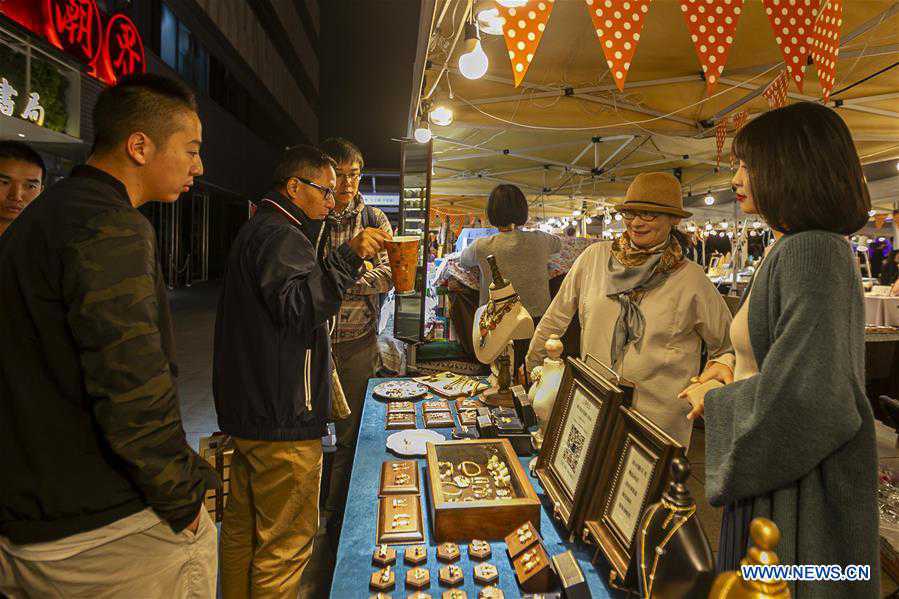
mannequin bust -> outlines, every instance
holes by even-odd
[[[707,597],[715,577],[715,564],[709,543],[696,515],[696,504],[686,486],[690,471],[689,462],[683,457],[674,457],[671,463],[671,479],[659,503],[648,506],[642,520],[638,533],[636,552],[640,561],[638,580],[642,596],[660,599],[673,599],[683,597]]]
[[[543,436],[557,396],[565,369],[564,362],[561,357],[563,350],[563,346],[558,335],[552,334],[547,340],[544,346],[548,354],[542,365],[534,368],[531,377],[534,382],[528,393],[537,417],[538,425],[538,430],[532,434],[535,448],[539,449],[542,444]]]
[[[483,394],[483,400],[489,405],[512,406],[514,402],[507,383],[511,380],[510,366],[513,340],[532,337],[534,330],[533,319],[521,303],[518,295],[509,281],[502,276],[493,255],[486,257],[492,272],[493,281],[490,286],[488,303],[477,309],[473,322],[472,338],[476,357],[482,364],[491,364],[490,388]]]

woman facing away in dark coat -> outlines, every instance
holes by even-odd
[[[819,104],[800,103],[759,116],[743,128],[734,141],[734,155],[741,161],[733,182],[744,213],[759,214],[775,232],[776,242],[770,247],[733,322],[730,335],[737,355],[733,383],[710,391],[689,394],[693,418],[704,411],[706,426],[706,491],[711,504],[725,506],[718,557],[720,570],[735,570],[747,550],[750,519],[761,516],[774,520],[783,536],[776,550],[783,565],[870,565],[870,580],[857,582],[798,581],[790,584],[793,598],[878,598],[880,584],[876,448],[873,415],[864,387],[864,307],[861,279],[846,237],[866,224],[871,201],[849,130],[837,113]]]

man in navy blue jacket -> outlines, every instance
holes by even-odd
[[[274,189],[261,200],[256,214],[240,231],[230,251],[216,322],[213,389],[220,428],[234,439],[229,498],[223,520],[221,538],[222,588],[225,599],[270,593],[279,596],[296,596],[301,575],[310,555],[317,526],[322,456],[321,442],[330,411],[330,325],[346,292],[361,275],[362,259],[377,255],[389,235],[378,229],[367,229],[334,250],[329,249],[328,213],[334,206],[335,173],[333,160],[312,146],[297,146],[286,151],[274,174]]]

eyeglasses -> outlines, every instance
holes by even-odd
[[[337,173],[336,177],[339,182],[352,182],[354,183],[360,180],[362,176],[362,173],[357,171],[358,172],[342,173]]]
[[[630,210],[622,210],[620,213],[625,221],[631,221],[638,217],[640,217],[643,221],[648,222],[653,222],[659,215],[659,213],[651,212],[640,211]]]
[[[328,187],[322,186],[315,183],[305,178],[301,177],[288,177],[287,182],[292,178],[294,178],[304,184],[314,188],[322,192],[324,200],[327,202],[329,198],[333,200],[335,196],[334,190]]]

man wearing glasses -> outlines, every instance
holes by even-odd
[[[275,171],[273,190],[262,199],[254,217],[242,227],[231,248],[218,310],[215,334],[213,390],[220,429],[233,437],[235,448],[231,466],[229,497],[221,528],[221,578],[224,599],[264,595],[296,597],[317,529],[322,459],[321,437],[325,435],[330,408],[330,325],[346,293],[360,276],[363,260],[377,256],[389,234],[377,229],[366,229],[332,249],[326,217],[334,207],[335,162],[312,146],[297,146],[286,151]]]
[[[369,261],[370,266],[356,284],[348,290],[337,316],[336,326],[332,336],[333,355],[341,385],[352,413],[348,418],[336,422],[337,447],[332,459],[329,480],[323,491],[325,495],[324,510],[332,546],[336,550],[365,395],[368,381],[381,366],[377,345],[377,336],[382,294],[386,294],[393,286],[387,253],[381,252]],[[324,141],[319,147],[336,162],[337,183],[333,216],[332,247],[336,247],[365,229],[373,227],[390,236],[391,227],[386,215],[379,209],[366,205],[359,188],[364,161],[360,150],[349,141],[337,137]]]

